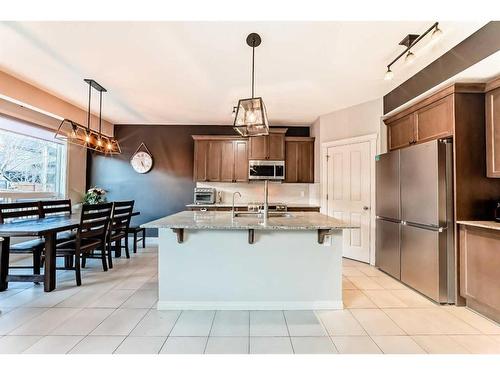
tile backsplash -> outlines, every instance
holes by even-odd
[[[197,187],[210,187],[215,188],[218,192],[222,192],[222,203],[231,203],[232,199],[232,194],[237,191],[241,192],[242,198],[236,197],[237,201],[241,203],[256,202],[262,202],[264,199],[264,181],[243,183],[215,183],[197,182]],[[269,201],[275,203],[316,204],[320,203],[313,199],[311,202],[310,191],[316,191],[312,184],[300,184],[269,182]]]

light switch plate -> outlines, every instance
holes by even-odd
[[[332,244],[332,239],[331,235],[325,235],[324,239],[323,246],[331,246]]]

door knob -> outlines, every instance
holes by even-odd
[[[369,207],[367,206],[363,206],[363,210],[365,211],[369,210]]]

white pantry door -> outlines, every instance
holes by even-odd
[[[327,152],[327,214],[354,225],[359,225],[360,229],[347,230],[343,237],[343,256],[368,263],[370,261],[371,185],[370,141],[328,147]]]

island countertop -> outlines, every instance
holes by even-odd
[[[144,228],[196,229],[213,230],[221,229],[226,230],[244,230],[248,229],[263,230],[316,230],[321,229],[326,230],[354,229],[358,227],[346,223],[340,220],[315,212],[297,212],[289,213],[288,217],[269,217],[265,223],[263,218],[251,217],[237,217],[233,218],[231,212],[208,211],[206,212],[184,211],[140,225]]]

